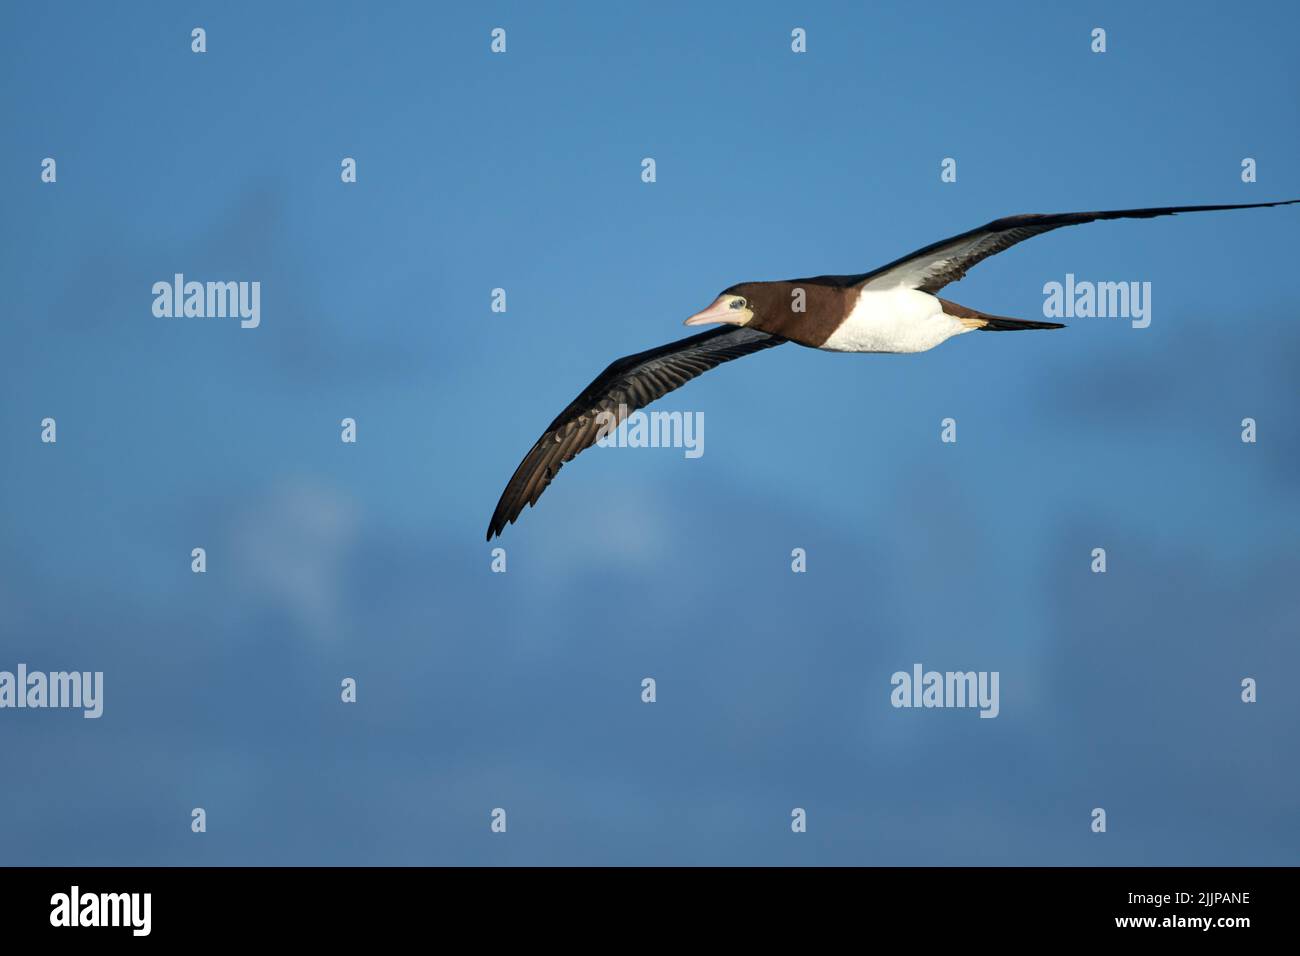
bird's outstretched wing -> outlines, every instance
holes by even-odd
[[[487,541],[500,534],[507,524],[515,521],[526,505],[533,506],[562,466],[597,441],[603,425],[608,431],[610,421],[621,422],[623,416],[647,405],[707,371],[725,362],[784,343],[785,339],[756,330],[728,325],[620,359],[612,363],[551,423],[519,465],[499,500],[487,531]],[[605,411],[609,416],[598,418]]]
[[[1024,240],[1061,227],[1103,220],[1130,218],[1149,218],[1180,213],[1268,207],[1297,203],[1300,199],[1280,202],[1241,204],[1162,207],[1056,214],[1029,214],[1006,217],[953,237],[932,244],[868,273],[853,275],[822,276],[812,280],[839,287],[861,286],[867,289],[902,287],[916,289],[933,294],[949,283],[959,280],[977,263]]]

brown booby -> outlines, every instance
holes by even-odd
[[[1267,207],[1297,203],[1300,199],[1268,203],[1186,206],[1007,217],[930,245],[872,271],[850,275],[826,275],[795,280],[739,283],[723,291],[709,306],[685,320],[687,326],[723,323],[723,327],[615,360],[554,419],[516,469],[498,503],[486,532],[489,541],[538,499],[564,463],[595,443],[616,422],[722,363],[789,342],[829,351],[903,353],[926,351],[952,337],[972,331],[1008,331],[1063,328],[1057,323],[1008,318],[965,307],[934,295],[946,285],[962,278],[973,265],[1026,239],[1060,227],[1110,219],[1155,217],[1179,213]]]

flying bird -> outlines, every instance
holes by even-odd
[[[1298,203],[1300,199],[1267,203],[1185,206],[1006,217],[930,245],[872,271],[850,275],[828,275],[783,281],[745,282],[726,288],[709,306],[684,320],[687,326],[721,323],[722,327],[615,360],[554,419],[516,469],[497,504],[486,533],[489,541],[537,500],[562,467],[627,416],[720,364],[788,342],[835,352],[913,353],[929,350],[952,337],[972,331],[996,332],[1063,328],[1062,324],[997,316],[938,297],[935,292],[964,276],[975,264],[1022,241],[1060,227],[1110,219],[1149,218],[1180,213],[1268,207]]]

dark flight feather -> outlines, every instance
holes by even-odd
[[[498,503],[486,532],[489,541],[517,519],[525,506],[533,506],[563,465],[597,441],[603,422],[598,416],[605,411],[621,422],[620,414],[631,414],[720,364],[784,343],[785,339],[745,327],[723,326],[669,344],[618,359],[609,366],[555,418],[516,469]]]
[[[875,270],[862,274],[820,276],[801,281],[845,288],[861,285],[865,287],[902,285],[933,294],[948,284],[962,278],[968,270],[981,261],[1024,240],[1061,227],[1103,220],[1130,218],[1150,218],[1181,213],[1270,207],[1296,203],[1300,200],[1261,203],[1159,207],[1119,210],[1050,214],[1028,214],[1006,217],[922,248]]]

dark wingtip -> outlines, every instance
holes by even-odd
[[[504,493],[502,499],[498,504],[490,520],[486,535],[486,541],[491,542],[494,537],[500,537],[506,528],[515,521],[517,516],[511,516],[506,506],[506,501]]]

